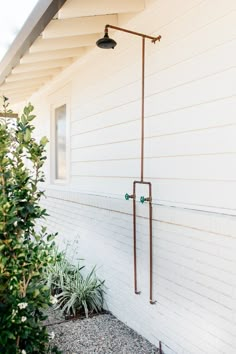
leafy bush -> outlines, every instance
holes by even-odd
[[[90,313],[97,312],[101,312],[103,305],[103,296],[104,292],[103,287],[104,281],[100,281],[94,274],[95,268],[92,269],[92,270],[87,276],[83,277],[81,273],[79,268],[76,268],[69,276],[64,279],[64,283],[62,288],[62,292],[57,295],[58,304],[66,314],[73,314],[74,316],[83,310],[87,318]]]
[[[66,256],[65,252],[60,252],[55,248],[54,253],[55,251],[54,256],[57,261],[53,264],[49,265],[45,270],[45,277],[48,288],[50,288],[52,296],[56,295],[60,293],[64,287],[65,282],[66,284],[66,279],[71,276],[75,269],[74,265],[70,264],[66,257]],[[78,268],[81,270],[85,267],[83,266]]]
[[[44,136],[38,144],[32,136],[34,128],[30,122],[36,117],[32,114],[33,106],[29,104],[20,118],[18,118],[14,128],[7,118],[1,119],[0,124],[0,329],[0,353],[9,354],[20,353],[24,354],[57,352],[56,347],[50,352],[49,339],[46,329],[41,323],[45,318],[42,311],[50,304],[50,290],[42,282],[43,273],[46,266],[55,262],[52,252],[54,247],[54,235],[48,235],[44,227],[40,232],[36,232],[36,221],[46,216],[46,210],[40,207],[39,202],[44,193],[39,188],[39,183],[44,182],[44,176],[41,170],[45,160],[45,147],[47,140]],[[3,112],[6,117],[9,112],[7,98],[3,99]],[[30,164],[30,169],[25,166]]]
[[[57,302],[56,309],[61,308],[65,315],[72,315],[74,316],[84,314],[87,318],[92,313],[97,312],[101,312],[103,308],[104,282],[99,280],[96,275],[94,267],[90,273],[84,276],[81,271],[85,267],[79,265],[75,266],[70,264],[66,258],[65,254],[62,253],[55,265],[52,266],[47,269],[47,284],[51,289],[52,295],[55,295]]]

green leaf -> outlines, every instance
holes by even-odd
[[[36,288],[33,293],[33,298],[35,298],[39,296],[40,294],[40,293],[39,289]]]
[[[27,128],[24,135],[24,140],[27,144],[30,140],[31,138],[31,132],[29,128]]]
[[[25,125],[27,122],[26,116],[24,115],[22,115],[21,118],[21,122]],[[25,109],[24,108],[24,110],[25,110]]]
[[[41,138],[40,143],[41,145],[45,146],[49,141],[47,138],[47,136],[46,138],[45,136]]]
[[[15,340],[16,338],[16,337],[13,333],[9,332],[8,333],[8,338],[11,339]]]
[[[55,239],[55,235],[53,234],[47,236],[47,241],[49,242],[54,240]]]
[[[24,114],[24,115],[28,115],[29,113],[29,106],[25,106],[23,110]]]
[[[0,253],[6,246],[4,244],[2,245],[0,245]]]
[[[29,115],[28,117],[28,121],[32,121],[36,116],[37,115]]]

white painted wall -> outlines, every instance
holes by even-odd
[[[236,20],[234,0],[148,0],[145,11],[131,18],[119,16],[119,25],[135,30],[163,36],[160,45],[147,42],[146,50],[145,162],[144,171],[145,179],[153,184],[154,297],[157,301],[156,306],[148,303],[148,206],[137,204],[138,218],[137,234],[138,242],[138,286],[142,292],[140,296],[133,294],[132,201],[124,201],[124,194],[132,192],[132,180],[139,178],[140,168],[140,54],[141,46],[140,39],[123,33],[115,33],[118,44],[114,51],[103,51],[96,48],[89,52],[85,60],[74,64],[37,96],[32,97],[38,116],[38,135],[50,134],[51,107],[58,102],[68,102],[70,107],[70,178],[66,185],[56,185],[50,182],[50,150],[47,168],[48,180],[46,206],[51,216],[47,222],[50,231],[58,230],[60,247],[69,242],[73,256],[85,258],[88,265],[98,264],[98,275],[106,279],[107,291],[106,301],[110,310],[120,319],[156,344],[161,340],[165,354],[198,354],[236,353],[236,151],[235,56]],[[139,189],[138,196],[148,191]]]

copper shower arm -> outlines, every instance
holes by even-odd
[[[145,38],[151,39],[154,44],[157,40],[160,41],[161,37],[160,35],[156,37],[150,36],[142,33],[129,30],[115,26],[107,24],[105,27],[105,33],[107,32],[108,28],[110,28],[124,32],[139,36]]]

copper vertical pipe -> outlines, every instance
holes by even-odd
[[[152,284],[153,282],[153,274],[152,276],[153,270],[153,266],[152,249],[152,203],[150,200],[149,205],[149,247],[150,271],[150,303],[152,304],[156,302],[154,301],[153,300],[152,296],[153,290]]]
[[[152,193],[151,192],[151,185],[149,185],[149,199],[150,199],[149,204],[149,259],[150,273],[149,271],[150,277],[150,303],[152,303],[152,268],[153,264],[152,255],[152,201],[151,201],[150,197]]]
[[[145,88],[144,86],[145,68],[145,37],[142,37],[142,67],[141,90],[141,181],[143,181],[144,159],[144,92]]]
[[[135,199],[136,193],[136,186],[134,181],[133,183],[133,246],[134,264],[134,288],[135,294],[140,294],[137,289],[137,254],[136,237],[136,197]]]
[[[144,199],[149,203],[149,298],[150,304],[155,304],[156,302],[153,298],[153,254],[152,231],[152,186],[151,182],[141,181],[134,181],[133,184],[133,242],[134,264],[134,286],[135,294],[138,294],[142,293],[136,289],[138,289],[137,284],[137,242],[136,219],[136,184],[147,185],[149,189],[149,194],[147,198]]]
[[[149,184],[149,253],[150,279],[150,299],[149,297],[150,304],[154,304],[157,302],[153,300],[153,249],[152,230],[152,186],[150,182]]]

